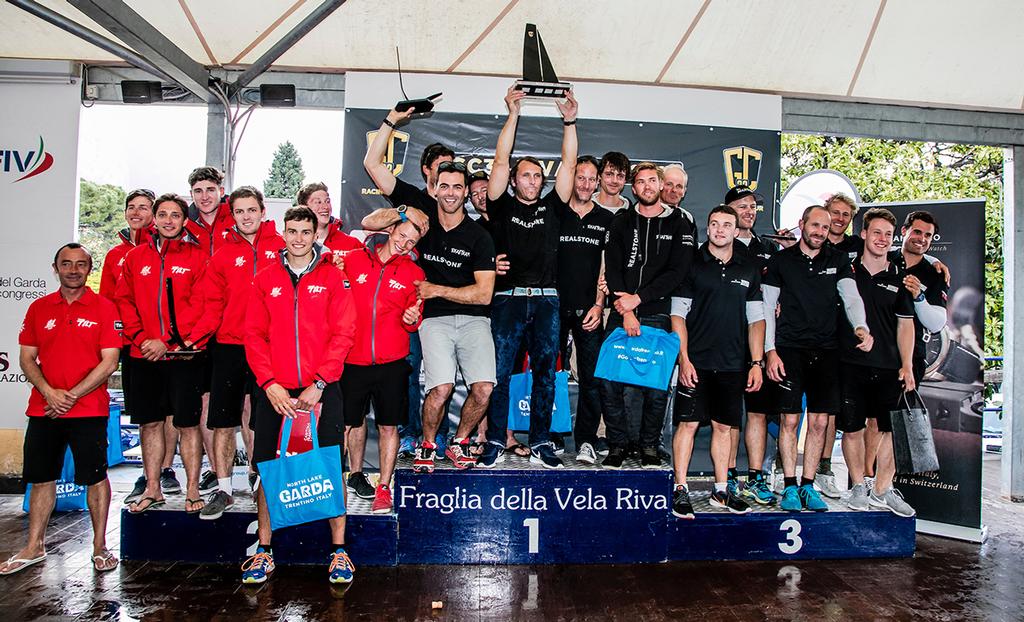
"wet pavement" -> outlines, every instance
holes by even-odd
[[[263,587],[241,587],[238,567],[137,562],[124,563],[112,573],[98,575],[91,569],[90,526],[87,513],[56,514],[50,525],[48,561],[16,575],[0,578],[0,621],[81,619],[86,620],[374,620],[509,620],[683,620],[707,618],[729,620],[1024,620],[1024,508],[998,499],[999,461],[985,462],[986,488],[984,510],[990,538],[980,545],[920,535],[914,559],[777,562],[702,562],[649,565],[549,566],[414,566],[357,569],[356,580],[347,590],[329,587],[325,568],[281,567]],[[5,556],[21,546],[26,524],[19,497],[1,497],[0,502],[0,542]],[[111,521],[110,544],[117,546],[117,519]],[[443,609],[432,610],[432,601],[443,601]]]

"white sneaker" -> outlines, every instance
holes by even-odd
[[[785,481],[784,472],[780,470],[774,470],[772,474],[772,491],[777,494],[781,495],[785,488]]]
[[[588,442],[583,442],[580,447],[577,454],[576,459],[578,462],[591,465],[596,464],[597,460],[597,456],[593,446]]]
[[[850,509],[856,511],[867,511],[869,508],[869,494],[865,484],[861,483],[854,486],[851,490],[849,498],[847,500],[847,504]]]
[[[873,490],[874,485],[875,477],[871,476],[864,476],[864,483],[865,487],[869,492]]]
[[[816,473],[814,483],[816,488],[825,496],[834,499],[839,499],[841,496],[841,492],[837,487],[835,483],[835,476],[831,472],[827,474]]]
[[[892,486],[882,495],[877,497],[873,491],[869,495],[869,501],[870,506],[888,510],[901,517],[911,517],[915,516],[916,512],[903,498],[901,493]]]

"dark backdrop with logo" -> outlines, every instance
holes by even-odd
[[[708,211],[721,202],[726,191],[736,183],[748,182],[772,204],[771,199],[777,192],[780,174],[780,137],[777,131],[633,121],[617,121],[581,118],[578,123],[579,153],[598,157],[611,150],[624,152],[633,162],[648,160],[661,164],[681,162],[689,175],[688,190],[683,205],[694,216],[703,232]],[[505,120],[505,115],[435,113],[430,118],[414,120],[395,131],[386,162],[398,170],[397,177],[417,186],[425,185],[419,170],[419,158],[426,145],[437,141],[449,146],[456,152],[456,159],[466,163],[470,171],[489,170],[498,134]],[[355,227],[361,218],[374,209],[389,205],[378,192],[362,166],[362,159],[373,133],[379,128],[387,110],[348,109],[345,121],[341,216],[348,227]],[[560,118],[524,116],[520,118],[514,155],[532,155],[544,161],[551,181],[560,163],[562,126]],[[758,220],[758,231],[770,231],[770,218],[763,217]]]
[[[928,253],[949,266],[952,276],[948,299],[946,328],[929,341],[928,370],[920,392],[930,414],[940,467],[939,472],[915,475],[897,474],[896,485],[916,511],[919,519],[977,529],[981,527],[982,458],[981,439],[983,406],[981,368],[984,327],[984,199],[930,201],[863,205],[860,213],[871,207],[884,207],[892,211],[901,225],[908,213],[924,209],[935,216],[940,228]],[[859,218],[855,228],[860,229]]]

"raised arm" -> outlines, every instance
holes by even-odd
[[[396,178],[388,167],[383,162],[393,130],[401,123],[406,121],[413,113],[412,109],[402,112],[392,109],[388,113],[378,132],[368,148],[363,162],[364,167],[375,184],[385,196],[390,196],[394,190]]]
[[[578,153],[578,143],[576,127],[576,122],[578,111],[578,104],[571,90],[566,93],[565,102],[555,101],[563,120],[562,161],[557,173],[555,183],[555,191],[563,202],[568,203],[571,198],[574,184],[575,166]]]
[[[517,90],[510,86],[504,99],[509,112],[505,123],[499,135],[488,183],[488,200],[494,201],[501,197],[507,190],[510,172],[510,159],[514,144],[521,104],[525,92]]]

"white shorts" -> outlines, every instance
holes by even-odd
[[[423,355],[423,366],[425,381],[425,392],[444,384],[452,384],[460,370],[467,386],[480,382],[496,383],[496,371],[495,352],[490,318],[480,316],[455,315],[424,319],[419,329]]]

